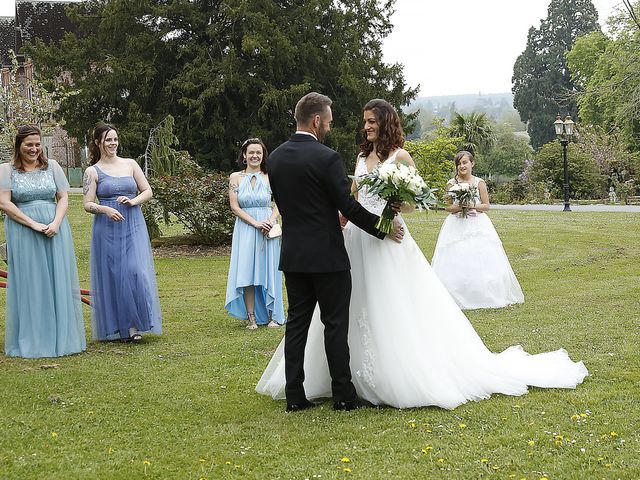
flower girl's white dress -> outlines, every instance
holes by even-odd
[[[487,349],[470,323],[439,280],[407,230],[401,245],[387,239],[380,241],[349,223],[344,231],[345,244],[351,261],[353,286],[350,310],[349,340],[353,381],[359,395],[372,402],[402,408],[433,405],[451,409],[470,400],[484,399],[495,393],[521,395],[526,393],[528,385],[543,387],[574,388],[589,374],[582,362],[574,363],[563,349],[531,356],[519,346],[514,346],[497,355]],[[324,328],[316,308],[309,332],[305,355],[305,390],[308,398],[331,397],[331,385],[324,348],[323,336]],[[256,388],[258,392],[279,399],[284,398],[284,340],[278,347]],[[368,210],[380,214],[385,204],[379,197],[368,194],[365,187],[359,193],[359,200]],[[355,175],[366,174],[366,164],[359,158]],[[393,155],[386,162],[395,161]]]
[[[446,217],[439,235],[432,260],[432,268],[461,309],[500,308],[509,305],[524,302],[524,295],[507,257],[500,239],[487,213],[478,212],[465,218],[458,214],[451,214]],[[477,187],[481,179],[473,176],[473,184]],[[456,184],[455,180],[451,179],[449,185]],[[475,200],[480,203],[479,195]]]

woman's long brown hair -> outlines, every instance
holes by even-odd
[[[372,111],[374,114],[379,127],[376,152],[381,162],[386,160],[392,150],[403,147],[405,140],[398,113],[392,105],[385,100],[381,99],[372,99],[364,106],[363,111]],[[363,156],[366,157],[373,151],[374,146],[373,142],[367,140],[364,128],[361,131],[365,141],[359,146]]]

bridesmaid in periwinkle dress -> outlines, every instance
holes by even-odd
[[[274,328],[284,323],[284,312],[282,290],[282,274],[278,269],[280,254],[280,237],[269,238],[269,233],[275,224],[279,213],[277,207],[271,207],[272,194],[266,169],[268,154],[266,147],[259,138],[250,138],[243,143],[238,162],[245,170],[231,174],[230,179],[229,197],[231,209],[237,217],[233,233],[231,259],[228,276],[225,307],[232,316],[247,321],[247,329],[255,330],[259,324]]]
[[[75,254],[71,232],[66,216],[69,185],[61,168],[56,161],[46,158],[42,150],[40,130],[34,126],[26,125],[18,128],[12,162],[0,165],[0,209],[6,214],[5,225],[9,271],[7,292],[5,350],[8,356],[31,358],[54,357],[85,351],[86,343]]]
[[[132,159],[117,157],[118,140],[117,131],[110,125],[99,123],[94,130],[90,147],[91,165],[84,173],[84,209],[95,215],[92,232],[90,266],[92,295],[95,307],[92,311],[93,338],[99,340],[116,340],[140,342],[144,332],[161,334],[161,315],[152,254],[147,230],[140,205],[152,197],[152,191],[139,165]],[[96,195],[100,203],[95,203]]]

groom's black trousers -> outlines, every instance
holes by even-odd
[[[347,342],[349,319],[349,307],[351,292],[351,276],[350,271],[323,273],[295,273],[285,272],[285,278],[289,305],[285,339],[285,371],[286,381],[285,394],[289,404],[301,403],[306,399],[303,383],[305,378],[304,371],[304,355],[308,332],[314,310],[317,302],[320,309],[321,319],[324,325],[324,335],[325,349],[332,382],[333,401],[350,401],[356,398],[356,392],[351,380],[349,347]]]

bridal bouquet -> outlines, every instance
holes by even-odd
[[[430,189],[414,167],[401,163],[389,163],[382,165],[377,169],[357,179],[358,189],[368,185],[370,193],[377,195],[387,202],[376,225],[377,230],[387,234],[391,233],[393,229],[393,219],[395,214],[391,207],[391,203],[400,202],[414,203],[417,207],[429,210],[429,207],[439,205],[434,193],[437,189]]]
[[[445,194],[455,200],[457,200],[462,209],[461,214],[464,219],[469,215],[469,205],[475,205],[478,192],[477,187],[466,182],[455,183]]]

